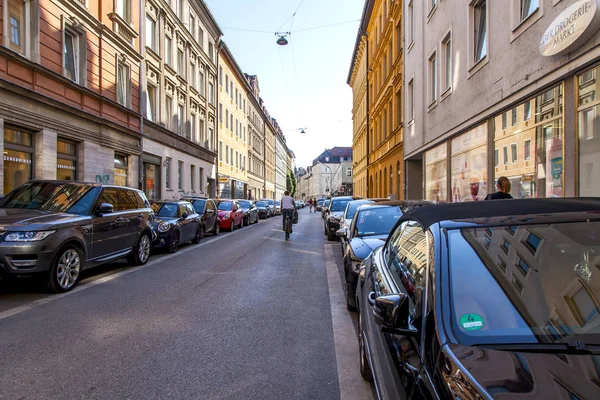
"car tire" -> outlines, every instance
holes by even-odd
[[[195,244],[197,244],[204,238],[205,234],[205,227],[202,225],[200,225],[193,240],[191,241]]]
[[[349,285],[351,285],[351,281],[350,283],[346,278],[345,280],[344,295],[345,295],[346,307],[348,311],[353,312],[357,311],[357,308],[350,303],[350,298],[349,293],[350,293],[349,289]],[[346,266],[344,268],[345,278],[348,276],[348,270]],[[345,261],[344,264],[346,264]]]
[[[47,277],[46,286],[52,293],[63,293],[72,290],[78,282],[84,261],[82,252],[78,247],[73,244],[62,247],[57,254]]]
[[[235,228],[233,216],[231,220],[230,231],[232,231],[233,232]]]
[[[217,221],[213,229],[213,236],[217,236],[220,232],[220,223],[221,222]]]
[[[249,218],[251,217],[247,216],[249,217],[244,218],[242,223],[244,227],[245,226],[249,226],[250,225]]]
[[[328,241],[333,241],[337,238],[336,237],[335,233],[332,234],[331,232],[327,232],[327,237]]]
[[[180,234],[178,231],[174,231],[171,235],[171,237],[169,243],[168,249],[167,249],[169,253],[174,253],[178,250],[180,242]]]
[[[150,234],[145,233],[139,238],[138,242],[132,251],[132,252],[128,258],[129,263],[137,266],[146,264],[149,258],[151,246]]]
[[[373,382],[373,377],[368,358],[366,351],[366,347],[364,343],[364,334],[362,330],[362,326],[361,322],[362,318],[359,313],[359,346],[360,368],[360,372],[363,379],[368,382]]]

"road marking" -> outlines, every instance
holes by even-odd
[[[332,244],[324,244],[325,260],[330,300],[336,359],[340,396],[340,400],[361,399],[373,399],[372,390],[370,384],[364,381],[360,375],[359,362],[359,349],[357,336],[350,316],[346,308],[345,301],[345,296],[341,285],[339,272],[334,258]]]
[[[66,293],[50,295],[44,298],[0,312],[0,321],[4,319],[57,300],[110,281],[132,273],[140,271],[146,268],[197,249],[228,237],[244,230],[238,229],[237,231],[221,234],[217,237],[208,241],[204,241],[196,245],[192,244],[187,248],[180,250],[175,253],[154,259],[141,266],[135,267],[97,279],[83,285],[79,286],[72,290]]]

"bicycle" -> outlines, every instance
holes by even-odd
[[[285,233],[285,240],[288,241],[290,236],[291,228],[291,223],[289,215],[286,215],[285,225],[284,229]]]

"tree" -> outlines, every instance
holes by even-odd
[[[291,175],[288,173],[286,177],[286,190],[290,193],[292,193],[292,186]]]
[[[292,197],[295,197],[297,189],[297,179],[295,175],[293,173],[291,176],[291,184],[292,188],[291,193],[290,191]]]

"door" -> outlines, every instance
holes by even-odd
[[[104,214],[95,213],[93,217],[93,237],[92,254],[91,259],[95,259],[119,252],[127,248],[127,244],[125,240],[128,232],[128,225],[124,223],[119,200],[118,189],[113,187],[103,188],[94,209],[98,211],[101,204],[106,203],[113,205],[113,212]]]
[[[192,221],[189,216],[189,212],[185,204],[179,202],[178,209],[178,213],[180,229],[180,243],[185,243],[192,238],[196,231],[192,232],[193,225]],[[183,218],[184,213],[188,215],[184,220]]]
[[[398,226],[379,255],[379,259],[371,268],[365,292],[367,307],[372,307],[368,297],[372,299],[386,294],[401,293],[408,295],[412,325],[421,332],[427,261],[427,236],[418,223],[414,221],[408,221]],[[422,363],[420,355],[421,343],[420,336],[412,337],[382,332],[381,328],[374,320],[372,310],[367,309],[363,316],[366,327],[365,332],[372,356],[372,369],[385,398],[429,398],[429,394],[422,386]]]
[[[121,210],[120,212],[121,216],[120,216],[122,223],[127,226],[127,232],[125,232],[124,242],[128,248],[133,248],[137,243],[138,238],[143,228],[142,225],[144,221],[143,208],[139,202],[144,202],[135,191],[126,189],[118,189],[119,195],[119,202]]]
[[[192,235],[188,238],[191,240],[195,238],[195,236],[198,231],[200,224],[200,217],[198,213],[196,213],[196,212],[191,204],[185,204],[188,213],[188,217],[190,229],[190,235]]]
[[[205,211],[206,221],[205,223],[207,232],[214,232],[217,221],[218,215],[216,206],[212,199],[206,200]]]

